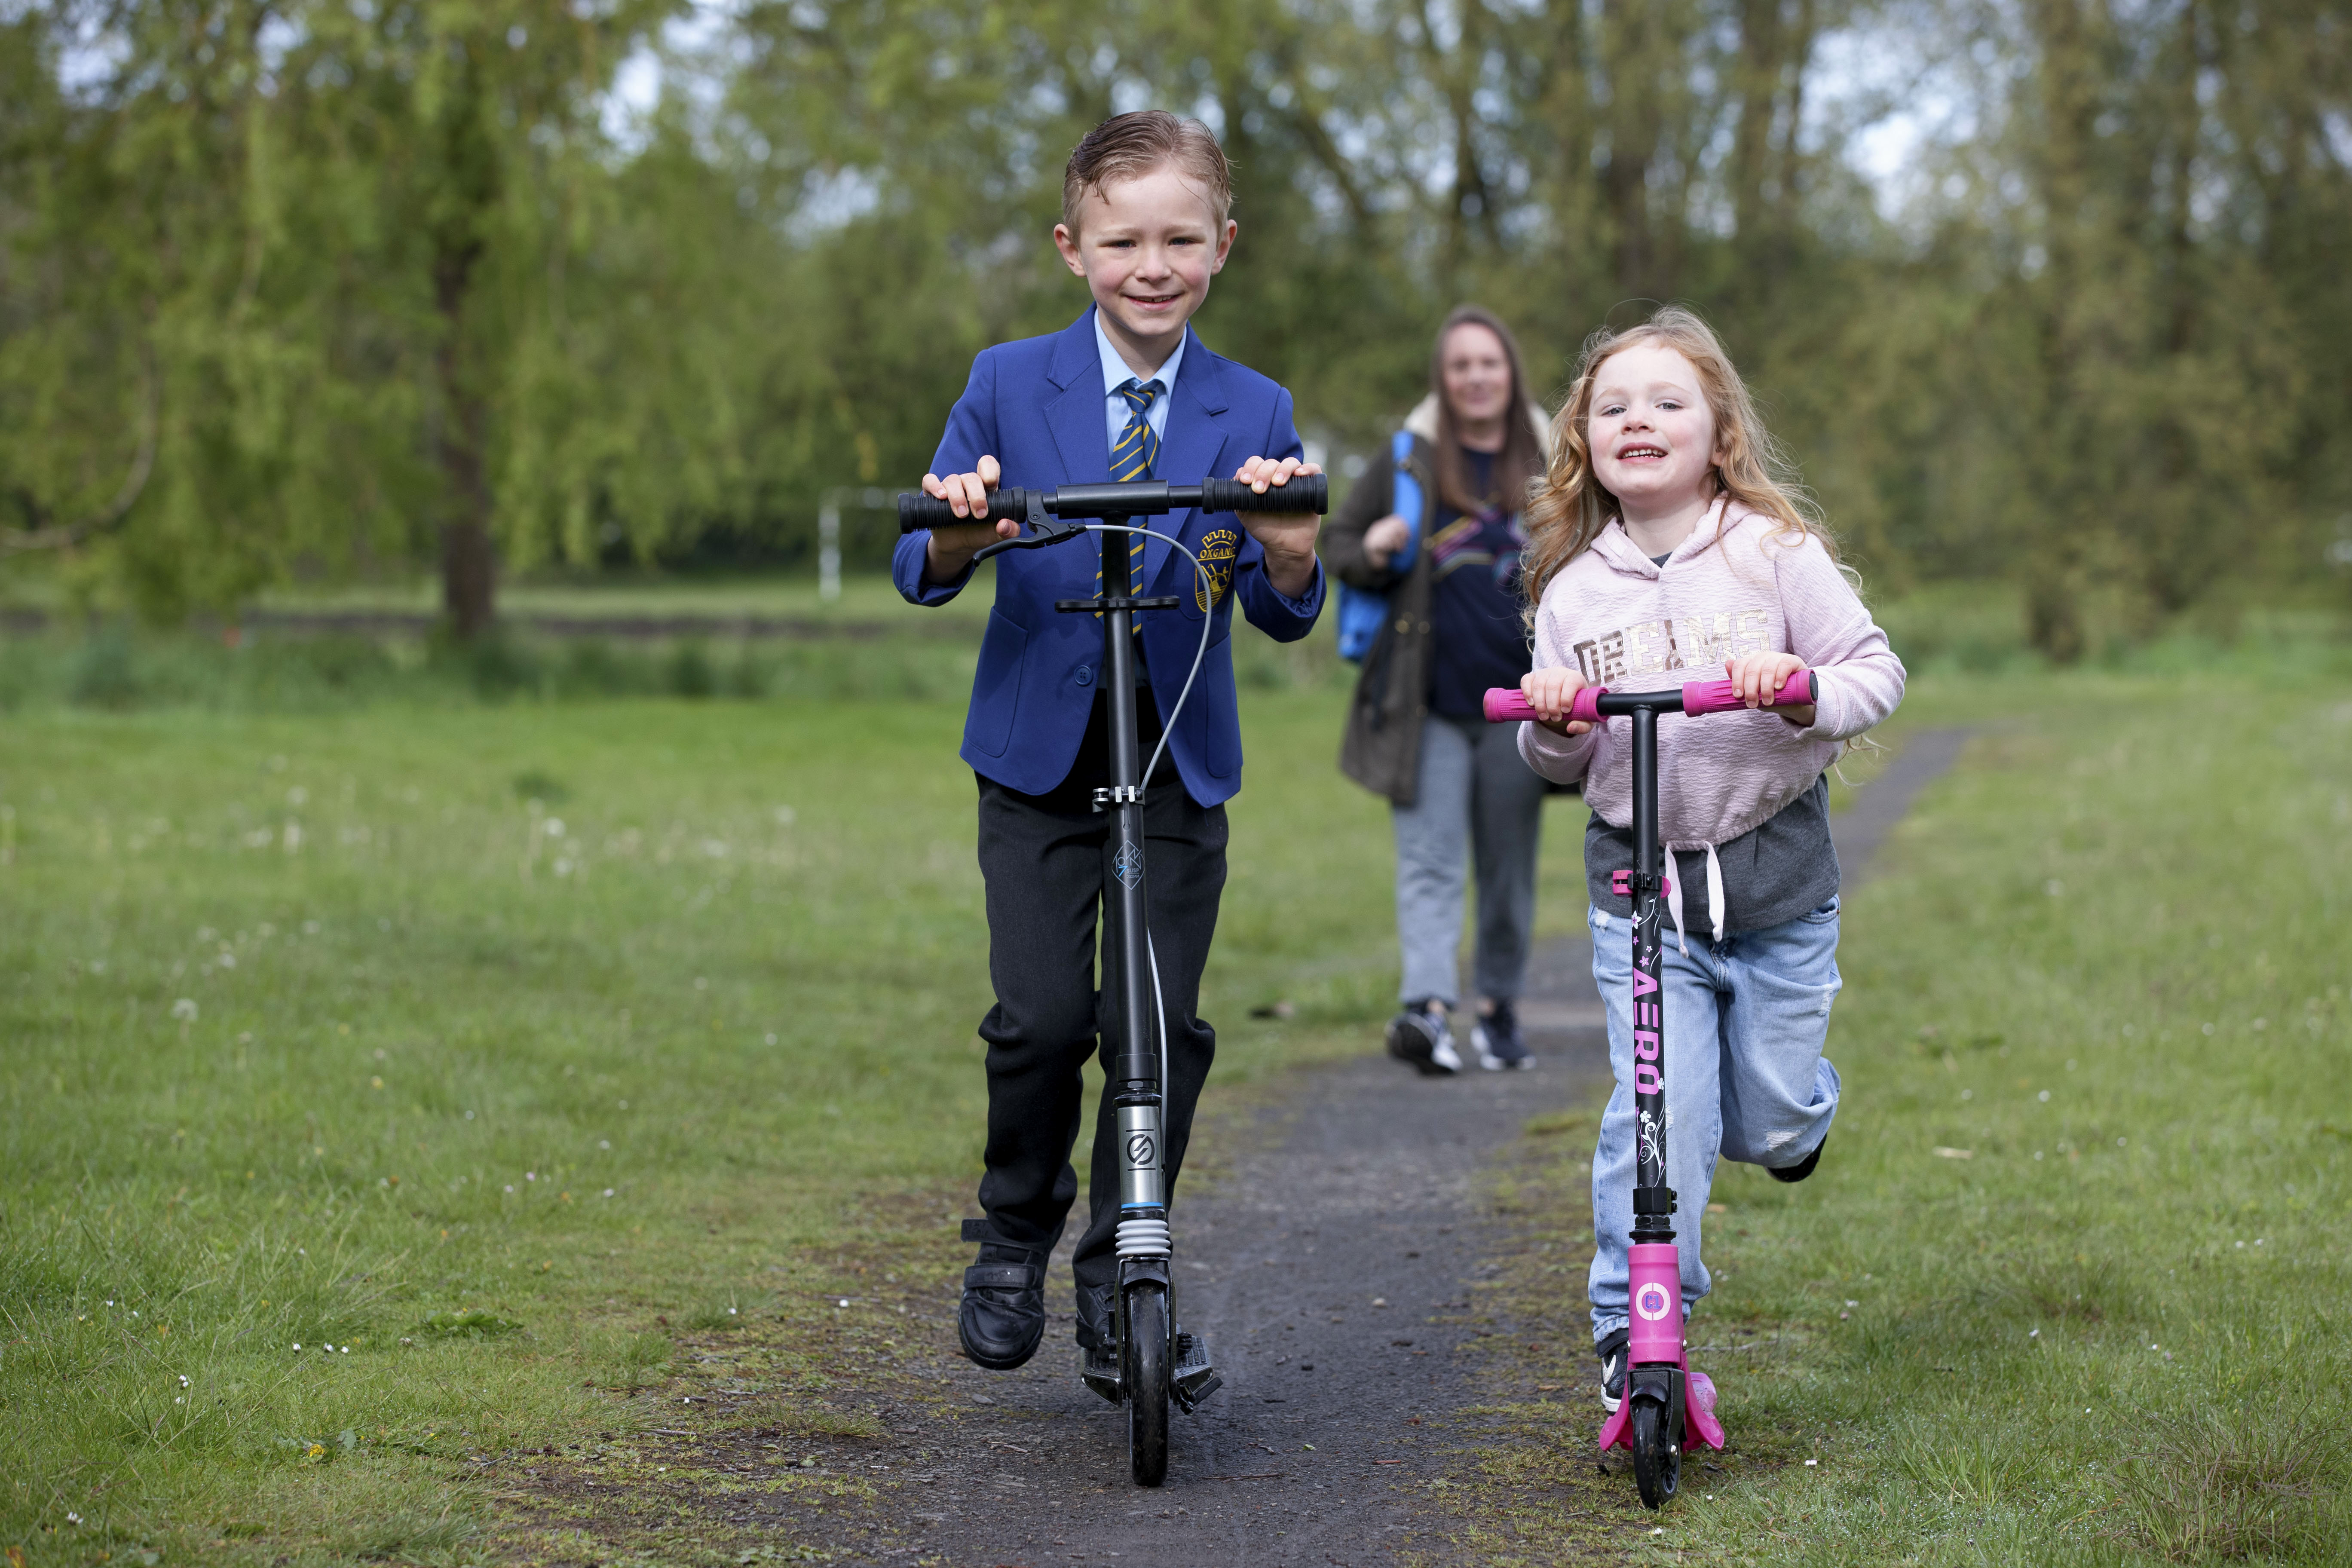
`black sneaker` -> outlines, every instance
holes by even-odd
[[[1462,1064],[1450,1033],[1444,1010],[1433,1002],[1410,1005],[1391,1020],[1386,1032],[1387,1047],[1391,1056],[1413,1065],[1423,1076],[1448,1076],[1459,1072]]]
[[[1768,1173],[1776,1181],[1791,1184],[1804,1181],[1814,1172],[1826,1143],[1826,1133],[1822,1142],[1800,1163],[1783,1168],[1768,1168]]]
[[[1520,1034],[1512,1004],[1507,1000],[1494,1003],[1490,1013],[1474,1023],[1470,1041],[1486,1070],[1530,1069],[1536,1064]]]
[[[1595,1346],[1601,1363],[1601,1398],[1605,1411],[1614,1415],[1622,1404],[1625,1383],[1627,1349],[1629,1342],[1628,1331],[1621,1329],[1605,1337]]]

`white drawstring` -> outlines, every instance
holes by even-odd
[[[1686,957],[1687,948],[1680,881],[1674,873],[1675,853],[1704,849],[1707,890],[1715,944],[1721,945],[1725,936],[1725,896],[1720,864],[1714,844],[1704,844],[1689,849],[1675,847],[1668,847],[1666,862],[1669,868],[1665,879],[1665,894],[1676,931],[1678,947]]]

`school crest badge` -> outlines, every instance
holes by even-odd
[[[1230,591],[1240,539],[1239,533],[1233,529],[1220,528],[1206,532],[1197,552],[1208,580],[1204,584],[1200,574],[1194,574],[1194,595],[1197,608],[1205,614],[1223,603]]]

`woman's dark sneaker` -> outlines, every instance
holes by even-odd
[[[1826,1133],[1822,1142],[1799,1163],[1784,1168],[1768,1168],[1769,1174],[1777,1181],[1792,1184],[1805,1180],[1814,1172],[1826,1143]]]
[[[990,1370],[1011,1370],[1024,1364],[1035,1352],[1043,1335],[1045,1320],[1043,1295],[1047,1253],[984,1239],[974,1266],[965,1272],[958,1318],[959,1342],[965,1356],[978,1365]],[[965,1239],[981,1239],[974,1228],[987,1224],[968,1221]]]
[[[1621,1329],[1613,1331],[1596,1345],[1601,1365],[1601,1398],[1605,1410],[1613,1415],[1622,1404],[1625,1381],[1626,1357],[1629,1337],[1628,1331]]]
[[[1525,1069],[1533,1068],[1535,1062],[1519,1032],[1513,1005],[1508,1000],[1493,1004],[1491,1012],[1475,1022],[1470,1037],[1481,1066],[1487,1070]]]
[[[1386,1037],[1390,1055],[1412,1064],[1424,1076],[1446,1076],[1459,1072],[1462,1064],[1450,1032],[1444,1009],[1433,1002],[1411,1005],[1390,1021]]]

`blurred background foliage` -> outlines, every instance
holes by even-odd
[[[1210,343],[1289,384],[1304,427],[1339,462],[1370,450],[1423,385],[1433,323],[1459,299],[1487,302],[1518,327],[1540,390],[1556,398],[1584,334],[1666,299],[1694,302],[1719,325],[1877,593],[1997,581],[2036,648],[2061,660],[2183,621],[2225,629],[2249,603],[2344,598],[2352,563],[2352,14],[2337,0],[1286,0],[1283,5],[845,0],[0,0],[0,571],[51,572],[77,601],[173,620],[286,584],[437,569],[461,637],[489,624],[498,574],[554,564],[795,563],[825,489],[914,480],[979,347],[1065,324],[1085,303],[1047,245],[1067,148],[1108,112],[1160,104],[1207,119],[1238,165],[1241,244],[1198,323]]]

